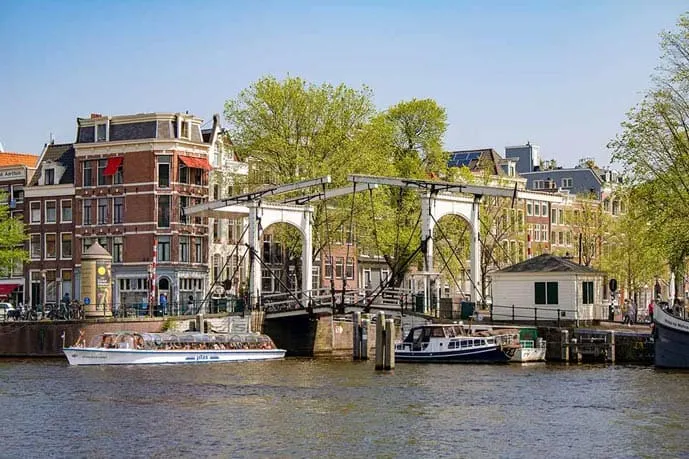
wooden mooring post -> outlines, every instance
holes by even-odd
[[[389,370],[394,369],[395,365],[394,352],[394,319],[386,319],[384,312],[379,312],[376,321],[376,359],[375,370]]]
[[[352,332],[353,340],[353,360],[368,360],[368,336],[369,320],[361,318],[361,312],[354,312],[352,320],[353,334]]]

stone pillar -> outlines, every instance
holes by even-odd
[[[426,245],[423,250],[424,262],[424,295],[424,313],[429,313],[434,291],[434,280],[429,277],[428,273],[433,272],[434,260],[434,255],[433,232],[435,225],[435,196],[428,193],[421,197],[421,242]]]
[[[85,317],[112,317],[111,267],[112,259],[111,254],[96,242],[82,255],[80,295],[84,308]]]
[[[480,230],[479,210],[481,197],[475,196],[472,206],[470,226],[471,231],[470,254],[470,264],[472,282],[471,291],[472,293],[471,298],[476,304],[477,309],[483,300],[481,296],[482,275],[481,272],[481,250],[479,238]]]

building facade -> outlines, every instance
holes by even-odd
[[[17,219],[24,223],[24,189],[33,176],[38,160],[38,155],[0,152],[0,195],[8,209],[8,217]],[[25,280],[23,273],[23,263],[17,263],[16,265],[0,273],[0,301],[8,301],[13,304],[24,302]]]

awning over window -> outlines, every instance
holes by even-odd
[[[180,155],[179,158],[187,167],[203,169],[209,171],[213,168],[212,167],[207,159]]]
[[[20,284],[0,284],[0,296],[6,296],[13,292]]]
[[[110,176],[115,174],[121,165],[123,161],[123,157],[109,157],[106,166],[103,173],[104,176]]]

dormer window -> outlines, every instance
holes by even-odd
[[[55,183],[55,170],[51,168],[50,169],[46,169],[44,172],[44,185],[54,185]]]
[[[95,136],[96,142],[100,142],[107,141],[107,124],[103,123],[95,125]]]
[[[563,178],[561,182],[562,182],[562,188],[571,188],[572,186],[572,182],[573,182],[572,178]]]
[[[186,121],[182,121],[180,125],[180,138],[188,139],[189,137],[190,126],[190,122]]]

